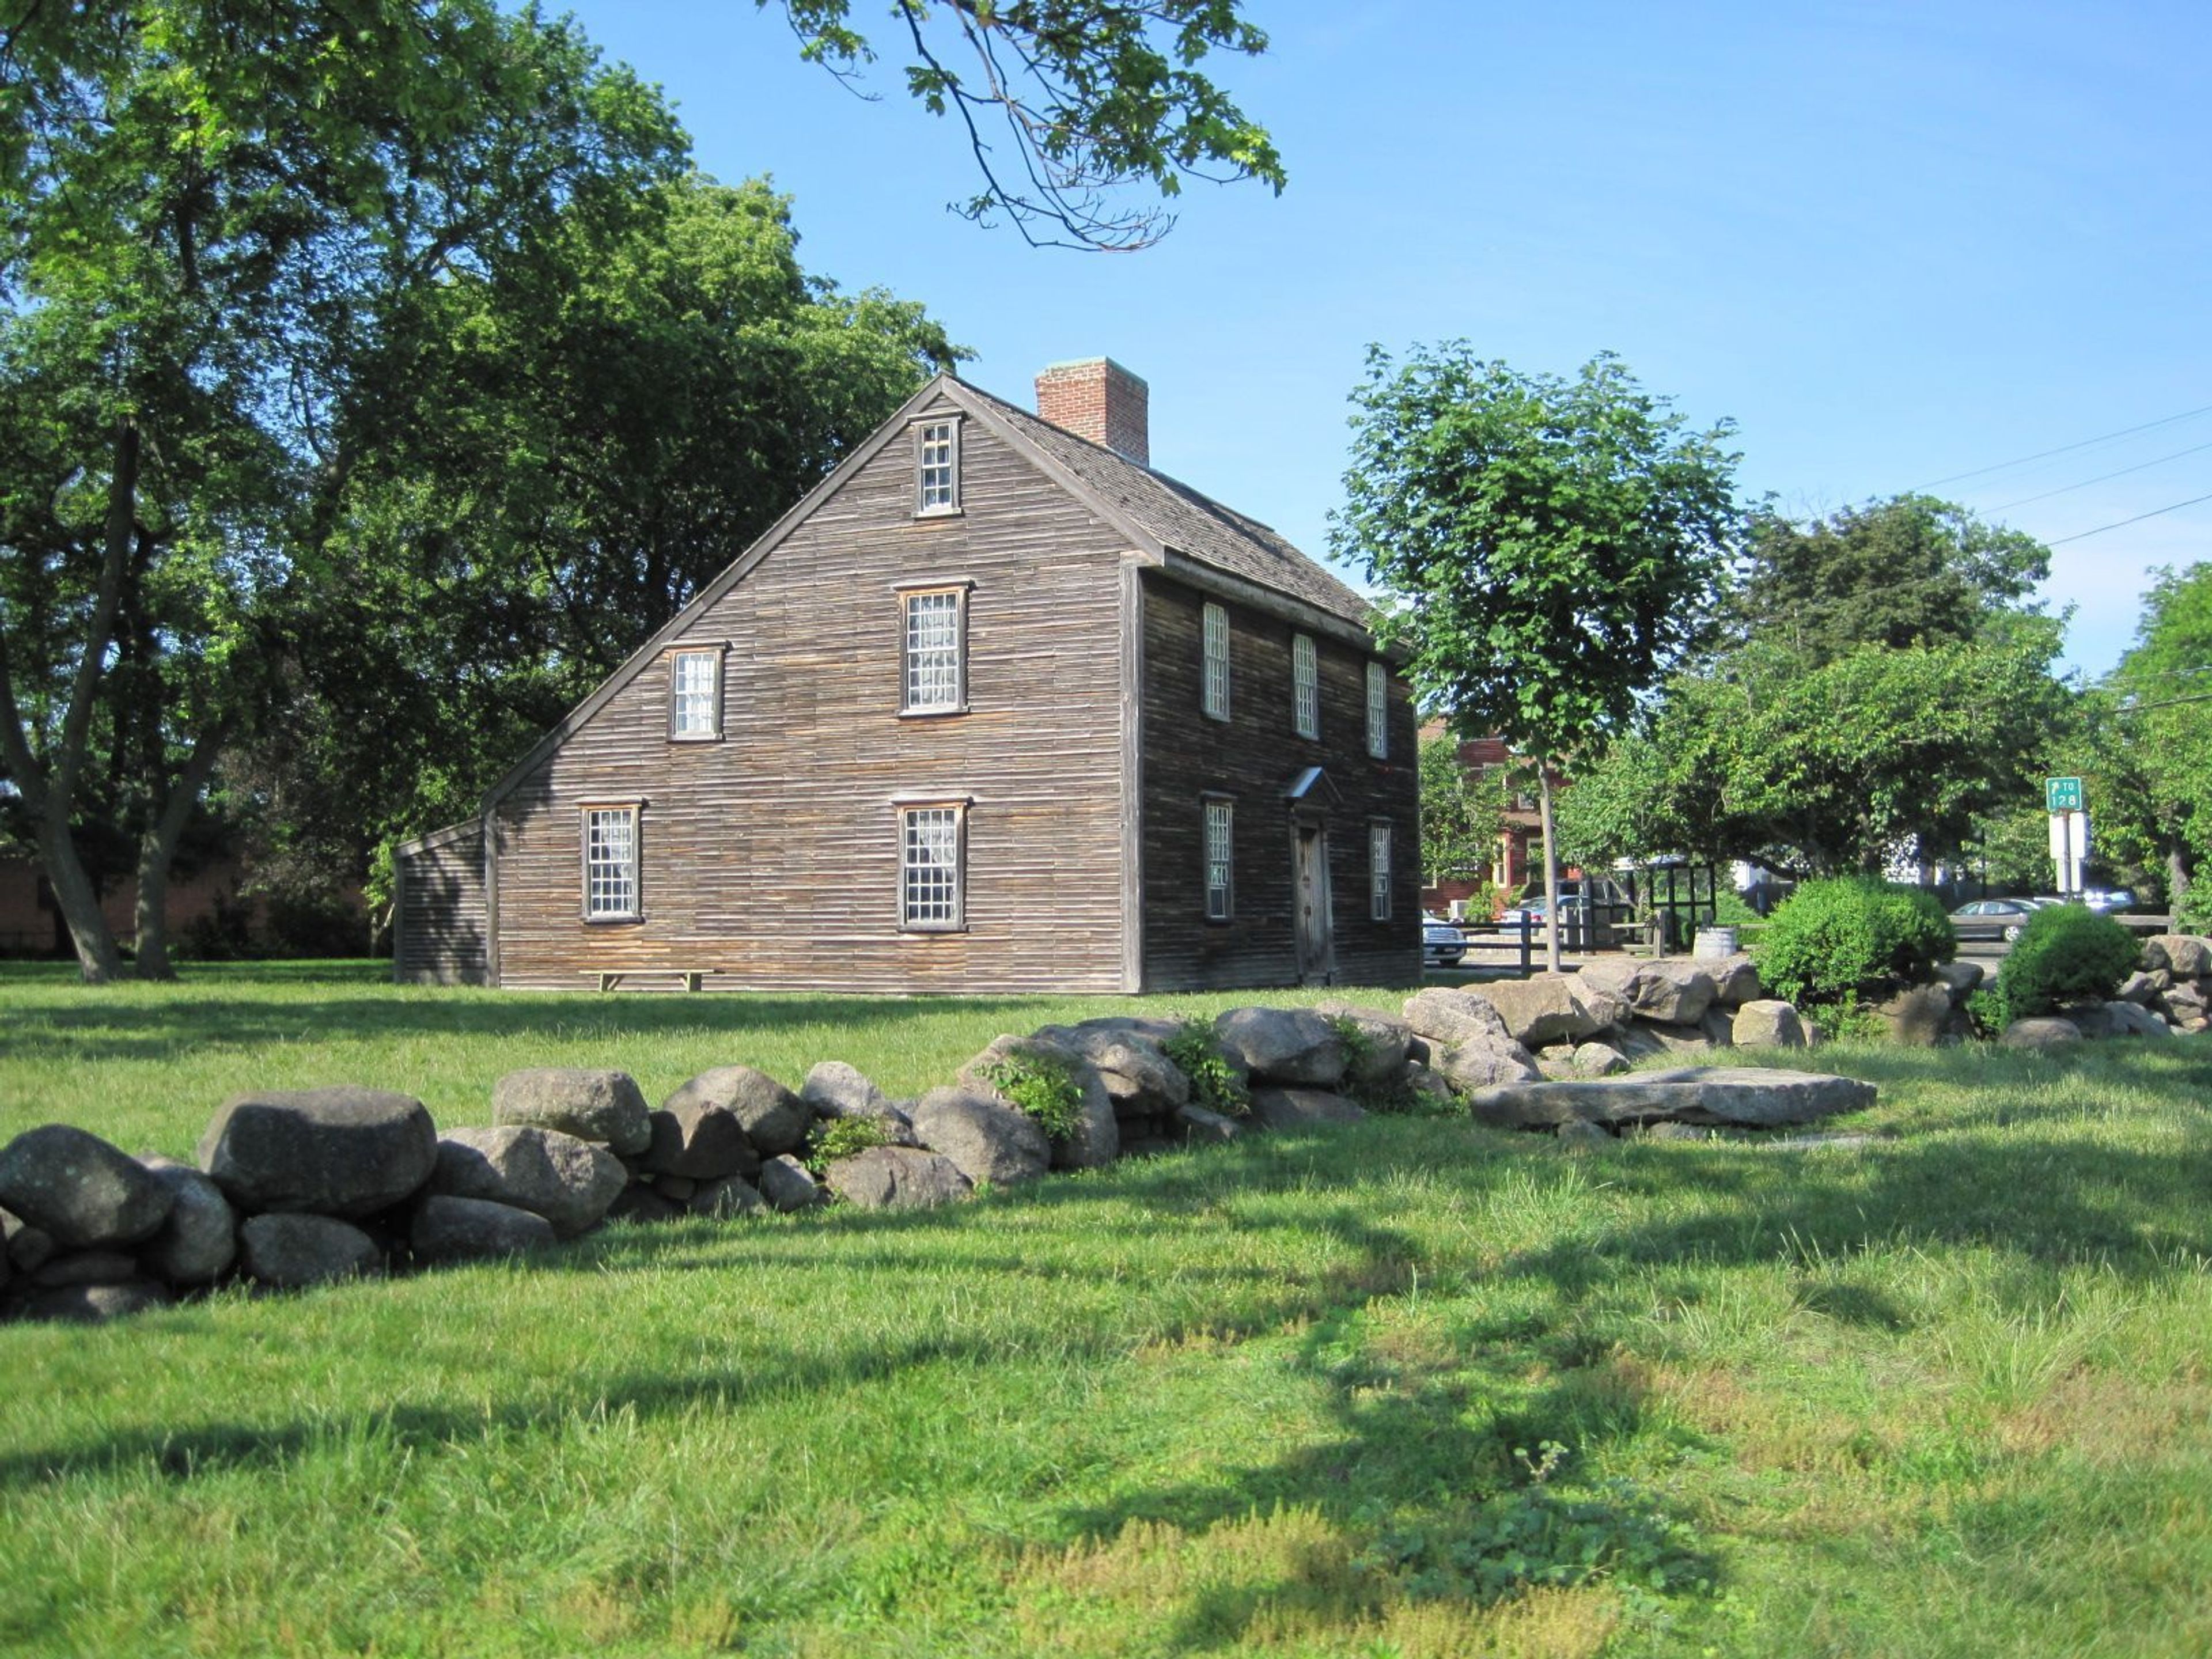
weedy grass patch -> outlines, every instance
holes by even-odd
[[[2199,1655],[2212,1643],[2212,1048],[2188,1039],[2043,1054],[1836,1048],[1822,1061],[1881,1085],[1856,1146],[1630,1140],[1585,1155],[1448,1119],[1407,1115],[1151,1159],[937,1210],[611,1228],[548,1258],[259,1300],[235,1292],[102,1328],[2,1328],[0,1652],[36,1654],[886,1655],[1739,1656]],[[523,1063],[624,1064],[655,1094],[705,1065],[742,1060],[794,1080],[817,1058],[847,1058],[898,1092],[944,1079],[994,1035],[1103,1010],[1104,1001],[509,998],[228,974],[112,996],[14,975],[0,981],[0,1097],[14,1126],[62,1116],[133,1145],[184,1150],[229,1086],[415,1078],[444,1121],[481,1121],[492,1075]]]

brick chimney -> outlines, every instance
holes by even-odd
[[[1048,365],[1036,379],[1036,408],[1041,419],[1109,448],[1140,465],[1149,465],[1147,383],[1109,359],[1099,357]]]

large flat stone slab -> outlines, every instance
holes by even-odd
[[[1470,1114],[1480,1121],[1508,1127],[1553,1127],[1577,1120],[1607,1125],[1662,1121],[1762,1127],[1799,1125],[1872,1105],[1877,1094],[1874,1085],[1837,1076],[1760,1067],[1690,1067],[1592,1079],[1510,1084],[1479,1090],[1468,1095]]]

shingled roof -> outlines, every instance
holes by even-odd
[[[1080,482],[1086,489],[1176,552],[1220,571],[1277,590],[1362,629],[1370,626],[1374,610],[1369,602],[1269,527],[1155,470],[1144,466],[963,381],[959,390],[988,403],[993,413]]]

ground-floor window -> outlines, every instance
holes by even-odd
[[[1226,921],[1232,915],[1233,840],[1233,801],[1223,797],[1206,797],[1204,802],[1204,854],[1206,884],[1206,916],[1208,921]]]
[[[1391,915],[1391,826],[1386,823],[1374,823],[1370,825],[1370,917],[1375,921],[1388,921]]]
[[[588,921],[635,920],[641,914],[639,900],[639,808],[635,805],[585,806],[582,867],[584,916]]]
[[[964,926],[964,806],[957,804],[905,807],[901,809],[901,927],[919,931],[951,931]]]

